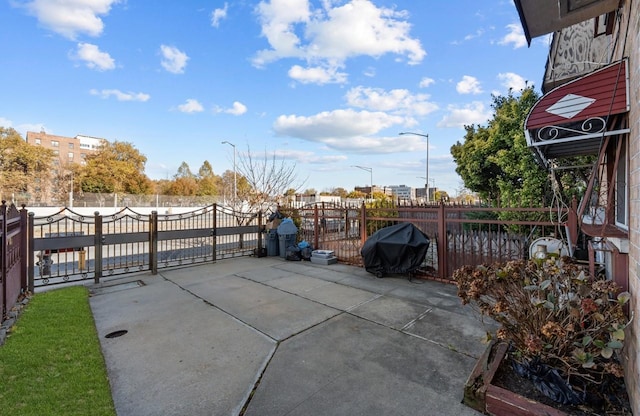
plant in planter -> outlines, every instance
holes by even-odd
[[[630,297],[629,292],[622,292],[613,281],[591,279],[581,266],[566,258],[519,260],[490,266],[462,267],[454,272],[458,293],[464,304],[476,305],[482,315],[490,317],[500,325],[494,337],[509,344],[511,362],[516,372],[532,381],[541,392],[555,401],[567,405],[587,405],[599,411],[606,411],[614,407],[618,410],[621,403],[615,403],[613,389],[624,384],[619,354],[624,345],[625,329],[629,322],[623,311],[623,307]]]

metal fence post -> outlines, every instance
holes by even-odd
[[[6,306],[6,298],[7,296],[6,291],[8,282],[7,281],[7,251],[6,249],[7,243],[6,239],[7,235],[7,210],[6,201],[3,199],[0,209],[0,282],[0,316],[4,317]]]
[[[363,202],[361,206],[360,219],[360,235],[361,243],[363,246],[367,238],[367,217],[366,206],[364,202]]]
[[[32,211],[28,215],[29,218],[28,223],[28,261],[27,274],[28,284],[27,282],[28,291],[32,293],[34,292],[34,290],[35,254],[33,247],[34,247],[34,219],[35,215]]]
[[[28,282],[27,276],[28,266],[28,213],[25,205],[22,205],[22,209],[20,211],[20,252],[21,270],[20,274],[21,284],[20,282],[21,291],[27,290]]]
[[[212,214],[213,216],[213,227],[211,231],[212,241],[212,262],[216,262],[217,258],[216,254],[217,250],[217,238],[216,234],[217,226],[217,204],[213,204]]]
[[[261,209],[258,213],[258,227],[257,240],[257,244],[258,256],[261,251],[262,251],[263,245],[263,234],[262,229],[263,231],[262,224],[262,211]]]
[[[448,261],[447,263],[448,255],[447,250],[448,248],[446,230],[446,215],[445,206],[442,202],[439,204],[438,215],[438,236],[437,240],[438,260],[438,278],[445,279],[448,275]]]
[[[316,249],[319,247],[319,238],[318,233],[319,235],[318,216],[319,218],[318,207],[316,203],[314,206],[314,237],[313,248]],[[322,202],[323,208],[323,219],[325,219],[324,223],[326,224],[326,221],[324,207],[324,202]],[[323,228],[322,232],[327,232]]]
[[[150,269],[153,275],[157,275],[158,261],[158,212],[153,210],[150,215],[149,238],[149,255]]]
[[[94,282],[99,283],[102,277],[103,249],[102,251],[104,239],[103,241],[102,217],[98,211],[94,212],[95,226],[95,234],[94,238],[95,254],[94,266],[95,270],[94,275]]]

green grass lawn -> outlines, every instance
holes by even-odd
[[[44,292],[34,295],[18,320],[4,346],[0,346],[0,415],[115,415],[106,369],[88,300],[87,288],[78,286]]]

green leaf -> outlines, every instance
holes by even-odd
[[[603,349],[601,348],[605,348],[606,344],[603,340],[597,339],[593,341],[593,344],[597,347]]]
[[[611,340],[607,345],[608,348],[616,349],[620,349],[623,347],[623,343],[617,340]]]
[[[546,290],[551,284],[552,283],[550,279],[546,279],[548,280],[543,281],[539,286],[541,290]]]
[[[611,333],[612,338],[616,340],[620,340],[621,341],[625,339],[625,334],[623,329],[617,329]]]
[[[631,296],[630,293],[625,291],[626,292],[622,292],[617,295],[617,299],[619,304],[623,305],[629,301]]]
[[[523,288],[523,289],[529,291],[534,291],[539,290],[539,286],[537,285],[528,285]]]
[[[587,346],[593,341],[593,338],[591,336],[587,335],[582,339],[582,346],[586,347]]]
[[[614,351],[613,348],[607,347],[606,347],[602,349],[600,353],[601,356],[606,359],[610,359],[612,356]]]

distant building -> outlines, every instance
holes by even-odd
[[[97,151],[104,139],[97,138],[89,136],[79,135],[72,137],[61,136],[48,134],[44,132],[27,132],[26,137],[26,142],[30,144],[47,148],[52,149],[57,157],[53,163],[57,166],[54,170],[71,163],[86,164],[86,156]]]
[[[411,200],[416,199],[416,195],[415,188],[404,185],[393,185],[385,188],[390,190],[393,196],[398,199]]]
[[[69,206],[72,206],[72,193],[73,179],[70,168],[72,164],[86,165],[86,156],[96,152],[105,140],[89,136],[79,135],[72,137],[53,135],[42,132],[27,132],[25,140],[29,144],[50,149],[54,152],[50,173],[50,178],[44,183],[35,183],[30,187],[29,192],[33,199],[32,203],[61,203],[69,196]]]
[[[358,186],[354,187],[354,191],[358,192],[362,192],[368,196],[372,194],[373,193],[382,193],[389,196],[392,196],[393,194],[390,188],[391,187],[382,187],[374,185],[372,190],[372,186],[364,186],[360,187]]]

